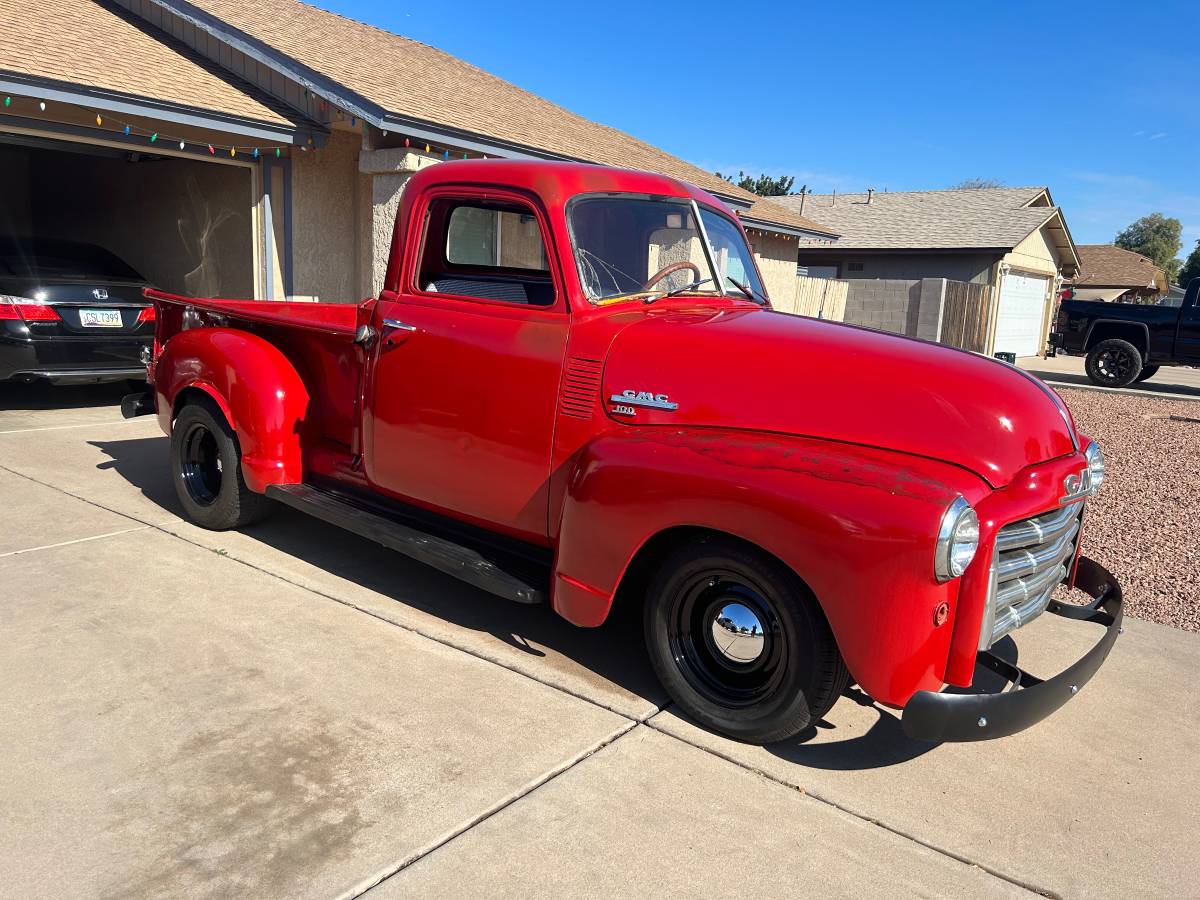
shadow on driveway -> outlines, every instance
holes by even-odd
[[[431,615],[455,627],[486,633],[532,657],[546,657],[543,647],[570,660],[602,679],[660,706],[664,698],[644,649],[640,611],[634,603],[617,604],[605,625],[595,629],[576,628],[547,607],[509,603],[334,526],[282,506],[270,519],[242,530],[243,535],[395,602]],[[807,767],[834,770],[874,769],[903,763],[936,749],[940,745],[910,739],[903,733],[898,712],[881,706],[856,687],[851,687],[830,714],[834,721],[822,720],[795,738],[766,748],[782,759]],[[151,438],[90,442],[110,458],[98,468],[113,469],[167,513],[180,514],[167,469],[167,438]],[[877,719],[866,732],[844,740],[836,740],[837,724],[854,704],[874,710]],[[1016,646],[1008,637],[993,650],[1015,664]],[[993,674],[980,668],[974,690],[986,689]]]
[[[660,706],[664,697],[644,651],[640,612],[631,604],[618,604],[604,625],[595,629],[577,628],[555,614],[548,606],[530,606],[508,602],[472,587],[388,549],[302,513],[281,506],[268,520],[241,530],[244,535],[397,603],[430,614],[456,627],[486,633],[532,657],[546,657],[542,646],[571,660],[603,679]],[[98,467],[113,469],[168,513],[181,514],[167,470],[167,437],[89,442],[110,458]]]

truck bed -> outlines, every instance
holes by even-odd
[[[307,432],[311,440],[331,442],[343,455],[352,453],[357,420],[362,354],[354,339],[358,324],[369,320],[373,299],[357,304],[242,300],[219,298],[192,298],[147,288],[143,294],[155,301],[157,309],[156,340],[160,347],[185,328],[184,309],[196,311],[205,327],[227,327],[250,333],[267,341],[283,353],[301,377],[312,401],[306,415]]]
[[[232,318],[272,325],[318,331],[329,334],[342,334],[352,338],[357,327],[360,304],[281,301],[264,301],[215,298],[193,298],[148,288],[143,293],[148,298],[165,303],[183,305],[221,314]]]

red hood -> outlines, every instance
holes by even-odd
[[[1074,452],[1073,423],[1056,395],[1035,379],[998,361],[920,341],[770,311],[678,311],[650,309],[645,319],[622,330],[614,341],[604,368],[604,399],[611,412],[609,397],[627,390],[665,396],[679,407],[672,411],[635,405],[636,415],[613,417],[638,424],[740,428],[844,441],[937,459],[974,471],[994,487],[1006,486],[1022,468]]]

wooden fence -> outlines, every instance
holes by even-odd
[[[976,352],[984,352],[987,339],[987,330],[993,290],[987,285],[946,280],[939,339],[941,343]]]
[[[848,281],[797,276],[795,293],[789,298],[773,298],[773,307],[781,312],[841,322],[845,309],[848,287]]]

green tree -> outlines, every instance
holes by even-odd
[[[1169,281],[1175,281],[1182,264],[1176,257],[1182,247],[1182,226],[1179,219],[1167,217],[1160,213],[1156,212],[1139,219],[1119,233],[1113,241],[1116,246],[1138,253],[1148,258],[1166,273]]]
[[[753,177],[739,170],[736,183],[733,175],[723,175],[719,172],[714,174],[730,183],[734,183],[741,188],[761,196],[781,196],[791,194],[794,183],[794,176],[784,176],[774,177],[764,174]]]
[[[1200,240],[1197,240],[1196,246],[1184,262],[1177,275],[1177,283],[1186,288],[1192,279],[1200,277]]]
[[[953,190],[972,189],[988,189],[1001,188],[1006,186],[1003,182],[993,179],[974,177],[976,178],[968,178],[951,186],[949,189]]]

